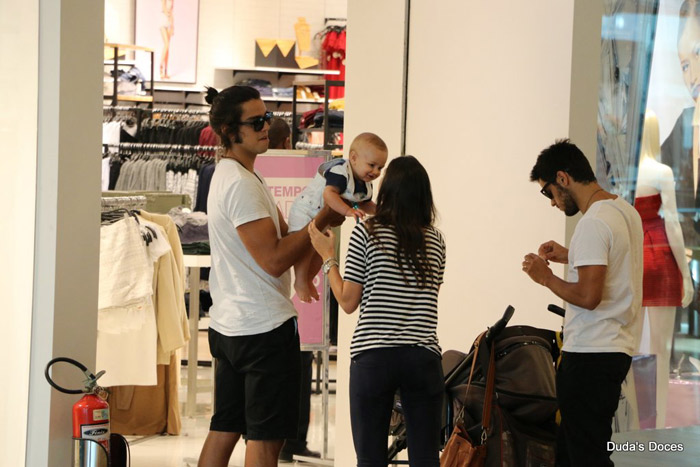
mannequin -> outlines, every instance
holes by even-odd
[[[683,238],[676,208],[675,183],[671,168],[657,161],[660,153],[658,119],[652,111],[646,111],[636,194],[635,205],[642,218],[645,237],[644,242],[644,275],[643,308],[649,324],[649,351],[657,356],[656,428],[665,428],[666,407],[670,368],[670,352],[674,329],[676,306],[688,306],[693,299],[694,289],[686,256]]]

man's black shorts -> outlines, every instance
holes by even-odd
[[[266,333],[247,336],[225,336],[209,328],[209,343],[212,356],[216,358],[215,391],[215,409],[209,428],[213,431],[244,433],[249,440],[276,440],[296,438],[299,413],[300,371],[300,346],[296,318],[291,318],[280,326]]]

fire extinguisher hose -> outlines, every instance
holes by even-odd
[[[68,394],[80,394],[92,392],[95,386],[96,381],[101,375],[96,376],[91,372],[81,363],[73,359],[65,357],[58,357],[51,360],[47,365],[45,371],[45,376],[49,384],[58,391]],[[82,389],[67,389],[60,386],[52,380],[49,372],[52,365],[62,362],[71,364],[79,368],[87,378],[85,387]]]

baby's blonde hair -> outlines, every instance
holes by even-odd
[[[382,151],[388,153],[388,149],[386,144],[380,137],[373,133],[369,132],[365,132],[356,136],[353,140],[350,146],[350,151],[357,151],[359,146],[364,143],[369,144]]]

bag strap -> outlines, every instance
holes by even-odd
[[[496,371],[495,364],[495,342],[492,342],[491,345],[488,370],[483,409],[482,414],[482,427],[481,442],[482,446],[486,442],[487,432],[490,426],[490,421],[495,381],[495,375]]]
[[[457,425],[463,424],[464,420],[464,414],[466,403],[467,398],[472,380],[474,370],[478,355],[479,348],[482,337],[486,334],[483,331],[476,339],[473,345],[474,349],[474,355],[473,355],[471,368],[465,392],[461,409],[457,416]]]

